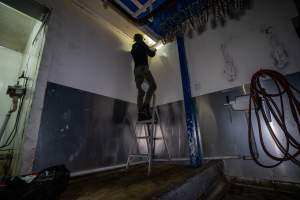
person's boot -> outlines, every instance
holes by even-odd
[[[144,111],[146,120],[151,120],[152,119],[153,109],[154,108],[150,108],[150,106],[145,105],[143,111]],[[154,120],[156,124],[158,120],[158,119],[156,115],[156,113],[154,113]]]
[[[145,116],[144,112],[139,112],[138,115],[138,121],[144,121],[145,120]]]
[[[138,115],[138,121],[146,121],[151,120],[152,117],[150,117],[152,116],[145,112],[139,112]]]
[[[156,111],[155,113],[153,109],[151,106],[149,109],[150,117],[152,120],[152,116],[153,112],[154,112],[154,122],[155,124],[158,123],[158,117]]]
[[[143,111],[145,114],[145,118],[146,116],[147,120],[151,120],[152,118],[152,112],[150,110],[150,106],[148,105],[144,105]]]

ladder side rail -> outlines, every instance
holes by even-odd
[[[153,154],[152,158],[155,154],[155,149],[156,141],[157,140],[153,139],[157,137],[156,130],[157,132],[155,121],[156,115],[155,117],[156,113],[156,108],[157,110],[156,103],[156,96],[157,95],[153,94],[152,99],[152,117],[151,122],[152,130],[151,128],[152,133],[151,137],[152,141],[151,140],[152,148],[152,154]]]
[[[162,137],[163,139],[164,145],[166,149],[168,156],[169,159],[171,159],[171,157],[168,146],[166,142],[166,139],[165,134],[163,128],[161,124],[160,115],[159,117],[158,112],[156,109],[157,114],[156,114],[158,119],[158,123],[160,128]]]
[[[146,124],[142,126],[146,127],[145,128],[145,133],[147,133],[146,135],[148,136],[146,140],[147,140],[147,144],[148,160],[148,176],[149,176],[151,172],[152,162],[152,150],[151,146],[152,148],[151,139],[151,135],[150,135],[151,133],[149,129],[149,125],[147,124]]]

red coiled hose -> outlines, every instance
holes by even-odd
[[[273,70],[260,70],[254,74],[251,80],[250,90],[248,135],[250,152],[255,162],[259,165],[266,168],[273,168],[285,161],[291,161],[295,164],[300,167],[300,161],[295,158],[300,154],[300,137],[296,138],[291,133],[286,123],[286,115],[284,105],[289,106],[293,119],[296,124],[299,136],[300,136],[300,104],[295,95],[295,93],[300,93],[300,91],[289,83],[283,75]],[[253,146],[254,136],[251,131],[253,130],[251,111],[253,107],[258,127],[259,137],[260,143],[265,154],[270,158],[275,161],[275,164],[268,165],[261,162],[258,158]],[[266,147],[263,137],[262,124],[266,125],[268,131],[267,132],[273,140],[276,146],[280,151],[282,155],[275,155],[269,151]],[[267,113],[267,108],[272,115],[273,120],[279,125],[281,131],[277,131],[283,134],[284,141],[280,140],[275,133],[269,122],[269,119]],[[272,80],[277,89],[277,93],[269,93],[263,86],[261,81],[263,77]],[[280,102],[278,106],[274,98],[279,98]],[[286,96],[287,101],[282,97]],[[264,102],[264,106],[262,106]]]

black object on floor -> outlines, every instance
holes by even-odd
[[[8,178],[0,184],[0,199],[19,200],[53,200],[58,199],[60,195],[66,188],[68,184],[70,175],[69,171],[62,164],[61,166],[54,166],[46,169],[42,171],[37,174],[33,174],[24,176],[12,177]]]

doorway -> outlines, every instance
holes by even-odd
[[[20,157],[23,141],[23,135],[28,119],[37,78],[46,35],[46,27],[42,20],[37,19],[16,9],[10,5],[0,2],[0,89],[0,176],[10,175],[14,175],[18,174]]]

